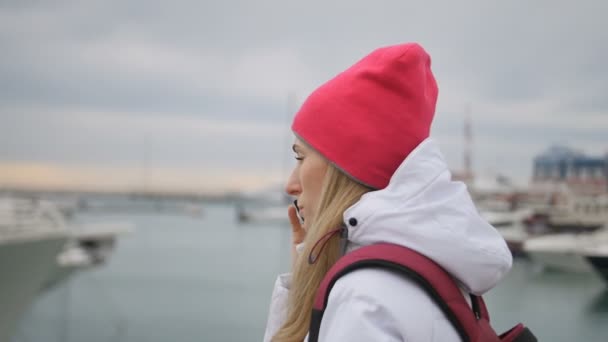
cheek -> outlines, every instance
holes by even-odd
[[[302,178],[303,185],[305,186],[308,193],[307,197],[309,201],[309,205],[312,205],[311,209],[316,207],[320,198],[322,190],[322,186],[325,175],[326,168],[324,164],[316,164],[306,170],[305,177]]]

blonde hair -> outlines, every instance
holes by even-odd
[[[339,238],[337,234],[330,238],[322,251],[317,257],[317,262],[311,265],[308,262],[308,257],[315,243],[331,230],[341,226],[343,218],[343,212],[359,200],[362,195],[371,190],[350,178],[344,173],[331,164],[329,164],[324,180],[316,217],[312,219],[312,224],[308,227],[304,243],[305,249],[295,262],[291,287],[288,300],[287,320],[271,340],[277,342],[302,342],[308,332],[314,297],[323,278],[327,272],[340,256],[339,243]]]

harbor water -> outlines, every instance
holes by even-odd
[[[278,224],[255,224],[241,225],[237,223],[234,206],[214,204],[206,206],[202,217],[159,213],[83,214],[76,216],[76,220],[86,222],[123,221],[135,224],[136,232],[120,238],[116,249],[107,265],[76,274],[73,278],[39,297],[25,315],[12,342],[97,342],[128,341],[138,342],[169,341],[177,342],[224,341],[262,341],[271,290],[277,274],[287,271],[289,266],[289,228]],[[544,271],[529,261],[517,259],[507,279],[485,296],[496,330],[504,330],[521,321],[528,325],[541,341],[608,341],[608,286],[594,273],[578,274]]]

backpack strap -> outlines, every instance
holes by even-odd
[[[325,276],[319,288],[314,302],[309,334],[309,342],[317,342],[321,322],[331,289],[339,278],[347,273],[361,268],[372,267],[393,270],[406,275],[420,285],[442,311],[455,328],[463,341],[468,342],[479,342],[479,337],[483,336],[483,342],[500,341],[498,337],[489,324],[488,312],[481,297],[472,296],[472,310],[452,277],[436,263],[430,259],[406,247],[385,243],[381,243],[363,247],[347,254],[338,260]]]

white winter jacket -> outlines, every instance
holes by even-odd
[[[382,242],[394,243],[413,249],[437,262],[457,280],[464,293],[482,294],[495,286],[511,267],[512,258],[504,240],[494,228],[480,217],[463,183],[452,181],[450,173],[436,143],[430,138],[423,142],[406,158],[393,175],[388,186],[384,189],[367,193],[343,214],[343,219],[348,229],[348,251],[367,245]],[[381,269],[360,269],[345,275],[336,282],[330,293],[326,309],[320,326],[319,341],[332,341],[367,342],[374,341],[441,342],[460,341],[457,332],[429,296],[416,284],[407,278]],[[272,296],[268,321],[263,341],[270,341],[284,321],[286,314],[286,305],[291,276],[287,274],[278,277]],[[351,218],[356,218],[357,224],[353,226],[349,224]]]

